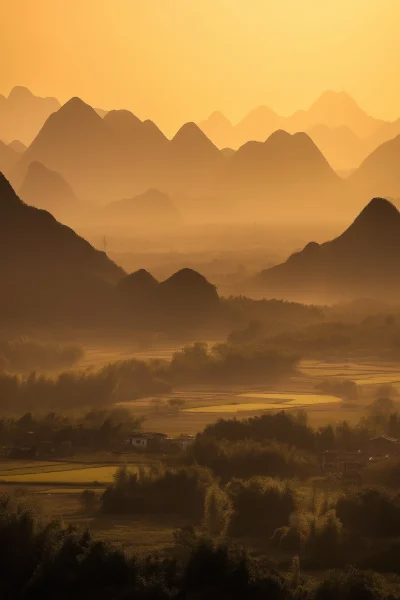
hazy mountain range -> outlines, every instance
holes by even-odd
[[[400,291],[400,211],[390,202],[381,198],[374,198],[361,212],[350,226],[339,236],[331,241],[321,244],[311,242],[301,251],[290,256],[286,262],[263,271],[249,283],[249,287],[268,297],[274,297],[311,302],[329,302],[360,297],[374,298],[397,299]]]
[[[265,141],[275,130],[282,129],[291,133],[302,131],[307,132],[323,153],[333,168],[337,170],[348,170],[358,167],[361,161],[380,144],[400,134],[400,119],[391,123],[376,119],[366,114],[348,94],[326,91],[311,106],[308,110],[296,112],[288,117],[281,116],[266,106],[261,106],[253,110],[234,126],[221,112],[215,112],[206,120],[199,123],[200,127],[213,142],[220,148],[228,147],[236,149],[248,141]]]
[[[364,158],[379,145],[400,134],[400,119],[393,122],[385,122],[367,115],[347,93],[326,91],[306,110],[300,110],[287,117],[282,116],[266,106],[255,108],[238,123],[234,126],[221,112],[215,112],[207,119],[198,124],[200,128],[212,142],[226,154],[229,149],[236,149],[249,141],[264,141],[275,131],[281,129],[291,133],[306,131],[335,170],[345,172],[357,168]],[[56,98],[41,98],[33,95],[26,87],[15,87],[7,98],[0,95],[0,139],[7,143],[19,141],[26,145],[31,143],[49,116],[62,106]],[[129,111],[119,110],[107,111],[95,108],[95,112],[102,118],[107,115],[108,125],[119,138],[120,143],[125,136],[126,152],[135,154],[132,145],[132,135],[138,135],[141,128],[141,136],[151,139],[149,152],[157,137],[160,144],[162,138],[166,139],[160,130],[149,120],[144,121],[145,126],[140,128],[141,121]],[[0,168],[6,168],[6,163],[2,162],[0,154]]]
[[[33,94],[25,87],[18,86],[13,88],[8,97],[0,96],[0,138],[4,141],[11,142],[16,139],[26,144],[30,144],[46,120],[51,114],[59,109],[61,105],[59,101],[55,98],[44,98],[38,97]]]
[[[343,151],[336,153],[341,160],[347,152],[363,156],[357,137],[347,126],[314,126],[310,135],[303,132],[293,134],[277,129],[264,141],[248,141],[235,151],[219,150],[195,123],[186,123],[170,141],[151,120],[142,121],[127,110],[111,111],[101,117],[98,112],[78,98],[73,98],[49,116],[32,143],[21,153],[21,146],[0,144],[0,166],[28,202],[49,209],[59,217],[75,209],[75,199],[99,206],[126,198],[133,198],[154,188],[171,197],[187,197],[187,211],[192,210],[195,203],[202,205],[205,220],[271,220],[282,218],[294,220],[307,217],[307,209],[312,209],[314,219],[342,218],[364,205],[366,196],[381,195],[400,196],[399,155],[400,137],[385,142],[373,151],[346,180],[338,175],[312,138],[318,136],[320,147],[327,136]],[[378,138],[380,124],[361,111],[357,123]],[[322,115],[321,103],[317,103],[311,114]],[[351,100],[347,113],[343,107],[342,114],[357,112]],[[45,168],[38,177],[37,162]],[[31,163],[36,164],[36,174],[32,172]],[[49,171],[53,172],[51,185]],[[178,207],[183,211],[185,202]],[[329,121],[337,125],[338,119]]]

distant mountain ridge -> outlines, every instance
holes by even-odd
[[[19,140],[25,144],[30,144],[42,126],[45,121],[51,114],[59,109],[61,105],[57,99],[49,97],[43,98],[36,96],[28,89],[21,86],[17,86],[12,89],[8,97],[0,96],[0,138],[9,142],[15,140]]]
[[[352,130],[354,134],[361,138],[367,138],[375,133],[384,122],[384,121],[368,116],[346,92],[340,92],[326,91],[312,104],[308,110],[298,110],[288,117],[281,116],[266,106],[261,106],[253,110],[234,126],[220,113],[214,113],[206,120],[199,123],[200,127],[218,147],[227,146],[236,148],[249,141],[264,141],[274,130],[283,129],[291,133],[306,131],[315,126],[323,125],[332,128],[345,126]]]
[[[20,197],[28,204],[49,211],[57,218],[61,219],[75,211],[79,208],[79,202],[73,190],[67,181],[58,173],[49,169],[37,161],[34,161],[29,164],[26,176],[19,190]]]
[[[130,224],[133,229],[138,226],[157,227],[161,224],[165,226],[168,224],[175,225],[181,221],[181,215],[168,195],[156,189],[149,189],[144,193],[129,199],[125,199],[113,202],[105,207],[105,215],[107,219],[126,224]]]
[[[396,298],[400,291],[400,213],[394,204],[382,198],[374,198],[361,212],[350,226],[339,236],[333,240],[320,245],[314,242],[307,244],[303,250],[290,256],[286,262],[266,270],[259,274],[250,284],[261,293],[270,297],[278,297],[308,301],[330,302],[341,299],[348,299],[360,297]]]

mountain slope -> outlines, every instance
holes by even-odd
[[[341,198],[344,183],[335,173],[309,136],[304,133],[290,134],[284,131],[276,131],[264,142],[248,142],[228,158],[221,182],[221,189],[226,197],[246,199],[248,211],[257,210],[257,215],[263,206],[271,218],[277,215],[287,218],[287,211],[292,210],[292,218],[297,218],[299,209],[303,212],[310,208],[316,209],[322,212],[330,209],[329,198]]]
[[[50,169],[58,172],[69,181],[79,198],[91,198],[97,189],[101,189],[105,175],[113,166],[113,146],[102,118],[97,114],[95,110],[78,98],[72,98],[57,111],[49,117],[32,143],[27,149],[16,167],[17,173],[13,174],[13,183],[19,187],[31,162],[40,162]]]
[[[400,134],[398,136],[384,143],[377,148],[365,159],[357,170],[351,177],[351,182],[363,191],[373,194],[380,193],[392,197],[396,197],[400,196]]]
[[[8,98],[4,98],[0,103],[0,138],[6,139],[10,141],[17,139],[26,144],[30,144],[50,114],[56,111],[60,108],[60,104],[56,98],[42,98],[35,96],[26,88],[18,86],[11,91]]]
[[[20,154],[8,144],[6,144],[0,140],[0,171],[8,173],[13,166],[17,163],[20,158]]]
[[[306,131],[315,126],[324,125],[330,128],[347,127],[358,137],[366,138],[375,134],[384,122],[367,115],[347,93],[341,92],[326,91],[306,110],[300,110],[287,117],[279,115],[266,106],[261,106],[251,111],[237,125],[233,125],[220,113],[213,113],[207,120],[202,121],[199,125],[209,138],[220,148],[227,146],[237,148],[249,141],[263,141],[276,130],[282,129],[292,133]]]
[[[28,204],[48,211],[57,218],[63,218],[68,215],[77,210],[79,203],[75,194],[71,187],[63,177],[58,173],[49,169],[39,162],[35,161],[29,164],[27,174],[19,191],[20,197]]]
[[[57,319],[62,323],[72,319],[86,321],[104,313],[113,287],[124,275],[123,270],[118,267],[102,252],[96,250],[86,241],[69,228],[57,222],[50,213],[27,205],[20,200],[5,177],[0,173],[0,271],[2,275],[3,292],[0,301],[0,313],[3,319],[9,317],[46,321]]]
[[[275,296],[306,301],[331,302],[342,298],[371,297],[391,298],[397,297],[400,289],[400,213],[392,203],[382,198],[374,198],[361,212],[352,224],[344,233],[333,240],[320,245],[314,242],[309,243],[303,250],[290,256],[286,262],[264,271],[253,280],[254,287],[270,297]]]
[[[154,227],[178,224],[181,219],[181,215],[167,194],[161,192],[155,189],[150,189],[144,193],[133,198],[112,202],[106,208],[106,215],[108,219],[126,224],[130,222],[132,227],[144,225]]]
[[[364,158],[367,152],[367,146],[364,140],[361,140],[348,126],[331,127],[324,125],[315,125],[306,132],[311,138],[330,164],[336,171],[347,170],[358,167]]]

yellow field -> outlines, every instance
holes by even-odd
[[[37,484],[86,484],[90,485],[96,482],[103,484],[111,483],[113,480],[113,476],[118,466],[113,465],[70,469],[65,469],[53,470],[45,470],[33,472],[21,472],[9,474],[11,471],[0,473],[0,480],[7,483],[19,483],[24,484],[28,483]]]

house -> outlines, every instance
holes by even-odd
[[[326,450],[322,455],[322,461],[321,465],[324,472],[340,472],[344,469],[349,469],[352,464],[356,466],[359,465],[365,465],[370,455],[359,450],[354,452],[333,450]]]
[[[194,435],[183,435],[177,438],[165,438],[162,444],[166,451],[172,450],[170,451],[174,451],[186,452],[190,446],[194,443],[195,439]]]
[[[386,435],[381,435],[370,439],[368,447],[371,455],[376,456],[395,455],[400,453],[400,444],[398,439],[390,437]]]
[[[124,445],[136,450],[142,450],[159,451],[161,447],[162,441],[167,437],[166,434],[160,433],[136,433],[127,437],[124,443]]]

